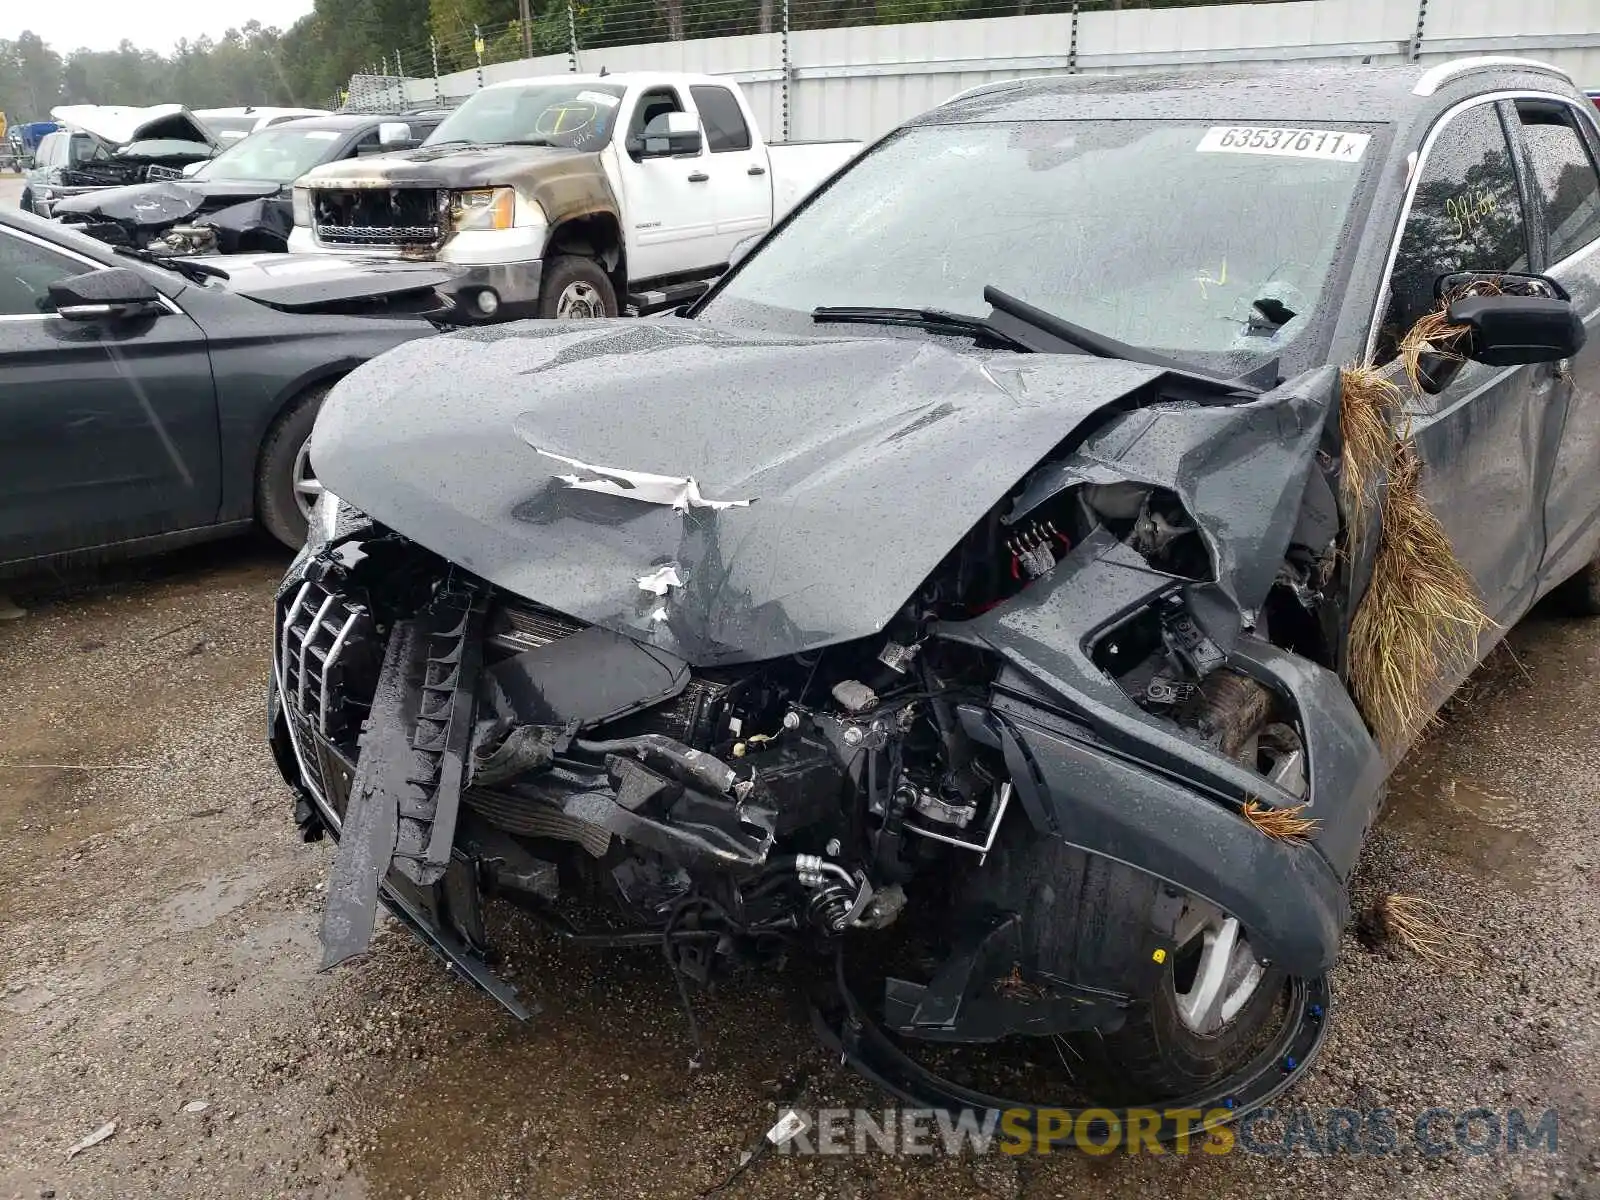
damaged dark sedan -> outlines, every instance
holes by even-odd
[[[321,410],[310,455],[328,491],[279,596],[269,728],[304,834],[340,836],[323,933],[329,965],[364,950],[380,903],[515,1013],[528,1006],[490,967],[485,911],[510,901],[572,937],[658,949],[683,981],[797,942],[837,957],[817,1025],[854,1065],[902,1095],[951,1107],[1024,1104],[935,1071],[940,1054],[1078,1037],[1109,1058],[1128,1095],[1243,1111],[1285,1087],[1321,1044],[1352,872],[1394,761],[1502,630],[1558,585],[1580,611],[1600,611],[1600,351],[1584,337],[1600,306],[1600,136],[1594,109],[1561,73],[1534,62],[1469,60],[1432,67],[1335,69],[1264,75],[1070,77],[989,84],[891,133],[811,197],[683,316],[646,322],[522,323],[412,343],[351,374]]]

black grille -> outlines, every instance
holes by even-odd
[[[319,189],[312,193],[312,202],[316,236],[325,244],[377,247],[411,247],[430,246],[440,242],[443,233],[441,193],[435,189],[421,188]]]
[[[283,610],[276,648],[284,703],[313,731],[334,740],[358,726],[367,709],[379,651],[368,610],[308,581],[290,595]]]

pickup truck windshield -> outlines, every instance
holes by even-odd
[[[624,92],[622,86],[587,82],[544,82],[487,88],[474,94],[442,122],[423,145],[427,146],[451,143],[483,144],[536,143],[592,151],[600,150],[609,142]]]
[[[213,181],[233,181],[290,183],[326,159],[344,134],[331,130],[267,128],[234,143],[205,164],[190,178]]]
[[[935,308],[982,316],[985,284],[1104,336],[1215,369],[1236,371],[1283,353],[1324,300],[1341,233],[1369,155],[1369,133],[1353,128],[1243,128],[1198,122],[1101,120],[950,124],[902,130],[857,162],[736,271],[704,310],[707,316],[800,330],[819,306]]]

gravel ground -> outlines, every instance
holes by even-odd
[[[421,947],[391,925],[355,968],[317,975],[316,927],[331,848],[297,841],[261,736],[272,584],[285,562],[278,552],[246,540],[20,593],[27,616],[0,626],[6,719],[0,729],[0,877],[11,881],[0,915],[0,1196],[604,1197],[694,1195],[724,1179],[802,1074],[811,1106],[882,1106],[884,1100],[814,1050],[793,977],[734,982],[696,1003],[713,1049],[706,1070],[686,1072],[683,1018],[657,956],[581,953],[519,928],[506,931],[510,972],[546,1011],[526,1028],[445,974]],[[1559,1152],[1424,1158],[1411,1149],[1389,1157],[956,1157],[764,1158],[726,1194],[780,1197],[1157,1195],[1161,1196],[1598,1197],[1596,943],[1596,781],[1590,762],[1600,731],[1600,626],[1535,614],[1479,675],[1431,741],[1406,764],[1357,882],[1360,900],[1394,889],[1443,899],[1478,940],[1472,961],[1444,970],[1348,941],[1334,979],[1338,1009],[1324,1056],[1292,1097],[1294,1104],[1396,1109],[1404,1129],[1427,1106],[1559,1109]],[[69,1160],[71,1145],[113,1119],[115,1135]]]
[[[28,615],[0,626],[0,878],[12,883],[0,903],[0,1197],[693,1197],[725,1179],[803,1076],[808,1106],[883,1106],[884,1099],[815,1050],[793,977],[734,981],[696,1004],[713,1049],[705,1070],[686,1072],[683,1017],[658,957],[579,953],[519,927],[504,930],[509,972],[545,1012],[525,1028],[448,976],[408,935],[388,924],[354,967],[318,975],[316,930],[331,848],[297,842],[262,733],[272,586],[286,560],[250,539],[73,580],[36,580],[18,593]],[[1519,626],[1401,773],[1356,883],[1358,906],[1394,890],[1442,901],[1476,939],[1471,960],[1438,970],[1408,955],[1365,949],[1350,935],[1333,979],[1338,1009],[1324,1055],[1287,1103],[1396,1111],[1402,1131],[1427,1107],[1559,1110],[1558,1153],[1420,1156],[1407,1142],[1392,1156],[945,1157],[763,1158],[722,1193],[755,1197],[1082,1196],[1600,1199],[1600,978],[1591,949],[1600,938],[1600,784],[1591,765],[1600,734],[1600,626],[1538,614]],[[114,1120],[115,1134],[69,1159],[69,1147]],[[0,204],[15,202],[18,182],[0,176]]]

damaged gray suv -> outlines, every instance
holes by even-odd
[[[380,903],[516,1014],[526,1003],[489,967],[485,909],[513,903],[570,937],[659,949],[682,980],[798,944],[832,957],[817,1026],[859,1068],[901,1095],[952,1108],[1029,1105],[946,1072],[953,1042],[994,1055],[1075,1036],[1110,1063],[1121,1101],[1161,1099],[1242,1112],[1284,1088],[1320,1045],[1351,875],[1392,764],[1502,630],[1558,585],[1580,610],[1600,610],[1600,352],[1584,338],[1600,307],[1600,138],[1594,108],[1552,67],[1503,59],[1261,75],[1039,79],[983,86],[897,129],[823,186],[691,309],[667,320],[516,324],[416,341],[352,372],[321,409],[310,456],[328,491],[278,598],[270,735],[305,835],[340,837],[323,934],[329,964],[364,950]]]

